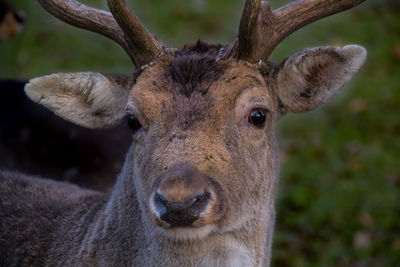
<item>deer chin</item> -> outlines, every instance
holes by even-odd
[[[176,227],[168,227],[170,228],[162,227],[158,227],[161,232],[163,236],[167,237],[167,238],[181,241],[194,240],[204,239],[205,238],[209,235],[217,230],[217,225],[215,224],[205,224],[207,225],[198,226]]]

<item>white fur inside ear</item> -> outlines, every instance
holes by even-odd
[[[79,125],[90,128],[98,128],[111,127],[119,123],[125,115],[124,107],[126,103],[129,90],[120,87],[114,80],[100,73],[88,72],[86,73],[62,73],[54,74],[33,79],[25,86],[25,92],[32,100],[45,106],[63,118]]]
[[[348,82],[359,69],[365,61],[367,53],[364,47],[356,45],[349,45],[342,47],[321,47],[306,49],[295,53],[286,60],[281,66],[278,73],[277,80],[280,100],[285,105],[287,110],[291,112],[303,112],[312,110],[323,104],[333,96],[336,95],[346,82]]]

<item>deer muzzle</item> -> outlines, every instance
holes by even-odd
[[[164,228],[185,227],[194,227],[214,223],[221,218],[222,204],[219,187],[215,180],[205,175],[192,166],[184,164],[169,169],[160,176],[152,193],[150,199],[150,208],[157,225]]]

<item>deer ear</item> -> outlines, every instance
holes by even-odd
[[[125,115],[125,107],[132,84],[128,76],[114,76],[91,72],[84,73],[62,73],[54,74],[33,79],[25,86],[25,92],[32,100],[45,106],[61,117],[74,123],[89,128],[106,128],[118,125]]]
[[[303,50],[295,53],[288,58],[280,65],[277,76],[278,93],[280,100],[284,107],[285,111],[292,112],[304,112],[312,110],[325,103],[328,99],[337,94],[344,84],[349,81],[362,65],[364,63],[367,53],[363,47],[355,45],[350,45],[342,47],[320,47]]]

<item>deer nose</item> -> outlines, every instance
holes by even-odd
[[[163,220],[163,221],[168,223],[172,227],[178,227],[189,226],[198,219],[200,215],[207,207],[211,198],[210,193],[202,189],[192,195],[188,197],[183,201],[171,201],[164,195],[158,190],[154,196],[153,202],[155,209],[158,214],[159,219]]]

